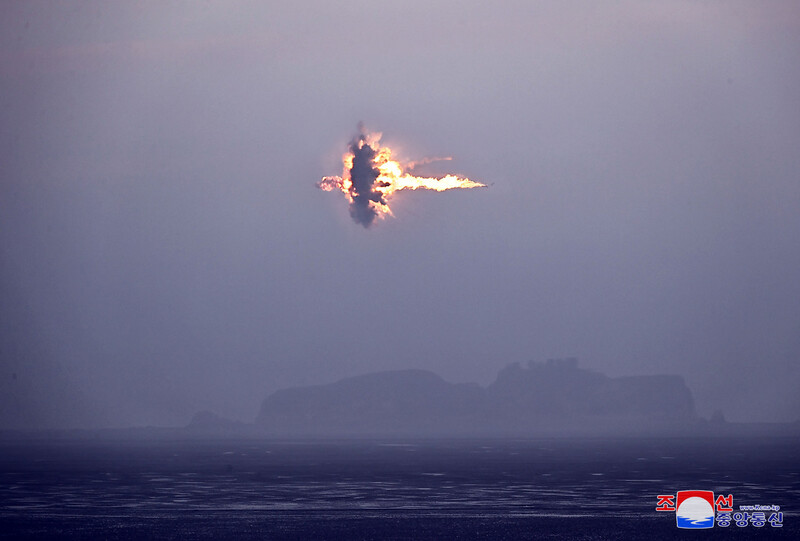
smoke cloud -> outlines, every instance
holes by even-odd
[[[349,189],[351,197],[350,214],[355,222],[367,227],[373,223],[378,214],[375,206],[371,202],[382,205],[387,205],[382,192],[378,191],[375,187],[387,187],[389,183],[377,181],[381,171],[375,166],[376,150],[371,147],[367,140],[366,135],[362,133],[350,142],[350,150],[353,155],[353,163],[350,172],[351,185]]]

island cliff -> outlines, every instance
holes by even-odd
[[[256,423],[265,431],[275,434],[341,436],[362,435],[500,435],[671,432],[687,430],[696,419],[692,396],[682,377],[671,375],[612,377],[580,368],[576,359],[551,359],[544,363],[530,363],[525,368],[516,363],[501,370],[494,382],[485,388],[472,384],[450,384],[432,372],[421,370],[405,370],[375,373],[344,379],[331,384],[278,390],[263,401]]]

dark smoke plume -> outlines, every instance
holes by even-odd
[[[376,152],[367,142],[365,135],[362,133],[351,141],[350,148],[353,155],[353,163],[350,175],[352,185],[350,189],[352,200],[350,207],[350,214],[353,220],[365,227],[369,227],[377,216],[376,210],[370,205],[371,201],[376,203],[385,204],[383,194],[375,189],[377,179],[380,173],[374,164]]]

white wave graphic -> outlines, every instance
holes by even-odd
[[[714,515],[714,510],[711,504],[705,499],[698,497],[690,497],[683,501],[676,512],[677,517],[696,526],[713,519]]]

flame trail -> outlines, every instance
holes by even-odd
[[[352,140],[342,158],[344,167],[342,176],[326,176],[318,183],[318,187],[326,191],[341,190],[350,201],[350,213],[353,220],[368,228],[375,219],[393,215],[388,201],[394,193],[400,190],[409,190],[424,189],[442,191],[451,189],[484,187],[487,185],[459,176],[450,174],[440,178],[418,177],[408,173],[417,165],[451,158],[429,158],[404,164],[392,159],[390,147],[381,147],[379,142],[382,134],[365,132],[362,127],[361,133]]]

